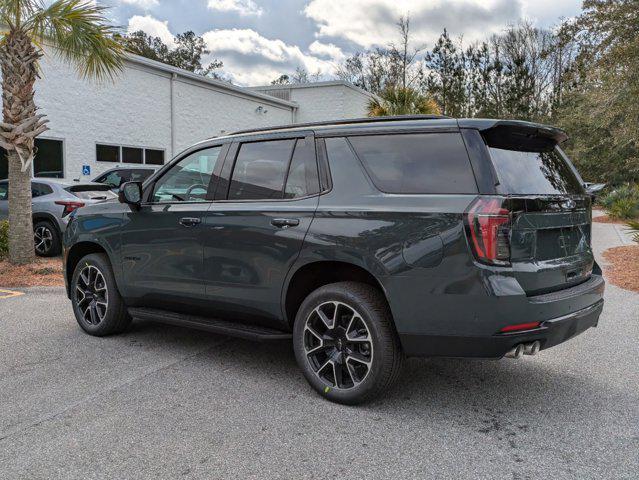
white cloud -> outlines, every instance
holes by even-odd
[[[159,4],[158,0],[121,0],[122,3],[133,5],[137,6],[144,9],[148,9],[159,5]]]
[[[161,21],[149,15],[142,16],[136,15],[129,19],[127,31],[130,33],[141,30],[154,37],[159,37],[168,47],[175,47],[174,37],[168,27],[168,21]]]
[[[284,73],[292,73],[298,66],[306,69],[309,73],[313,74],[319,71],[323,74],[332,74],[336,67],[335,62],[318,58],[310,54],[305,53],[297,46],[288,44],[278,39],[269,39],[250,29],[227,29],[209,31],[202,36],[211,52],[211,56],[224,61],[224,71],[231,76],[233,80],[240,84],[249,85],[266,84]]]
[[[434,0],[430,1],[402,0],[363,0],[348,2],[341,0],[311,0],[304,9],[304,14],[318,24],[317,37],[330,37],[348,40],[362,47],[385,46],[397,38],[397,22],[400,16],[410,13],[413,38],[416,44],[422,44],[431,47],[445,27],[455,36],[463,34],[466,40],[482,39],[502,29],[508,23],[520,17],[522,10],[521,0]]]
[[[252,0],[208,0],[208,7],[209,9],[227,12],[235,12],[241,15],[262,15],[263,9]]]
[[[341,49],[332,43],[326,44],[318,41],[314,41],[309,47],[309,52],[320,57],[327,57],[337,62],[342,61],[345,57],[345,55]]]
[[[563,0],[559,2],[555,0],[522,0],[523,12],[523,16],[536,21],[543,26],[551,26],[559,23],[561,17],[568,18],[576,15],[581,11],[582,0]]]

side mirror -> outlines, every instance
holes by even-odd
[[[141,204],[142,196],[142,183],[133,181],[134,182],[126,182],[121,184],[119,188],[118,196],[119,202],[129,204],[132,208],[139,209]]]
[[[600,183],[592,183],[586,182],[585,185],[586,193],[590,195],[593,199],[606,187],[606,184]]]

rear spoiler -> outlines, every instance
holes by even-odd
[[[111,189],[110,185],[106,184],[98,183],[86,183],[84,184],[71,185],[65,189],[69,192],[77,192],[98,191],[107,191]]]
[[[460,122],[460,127],[475,128],[479,130],[488,146],[498,148],[511,150],[534,151],[548,151],[567,140],[568,136],[565,131],[554,127],[529,122],[509,120],[495,121],[482,120],[476,121],[471,120]]]

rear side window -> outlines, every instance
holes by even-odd
[[[293,151],[295,140],[275,140],[271,141],[247,143],[241,145],[231,178],[231,183],[228,196],[229,200],[281,199],[283,195],[283,190],[286,174]]]
[[[53,189],[48,185],[40,183],[32,183],[32,198],[34,198],[46,195],[53,193]]]
[[[120,169],[109,172],[101,176],[97,179],[95,181],[99,183],[104,183],[109,185],[117,189],[122,183],[129,181],[129,171]]]
[[[583,188],[564,158],[558,147],[552,150],[543,152],[517,151],[489,147],[490,154],[499,180],[499,192],[505,194],[536,194],[540,195],[567,194],[583,194]]]
[[[461,135],[457,133],[426,133],[418,134],[382,135],[349,137],[349,140],[377,188],[386,193],[421,194],[477,194],[477,187],[470,163]]]

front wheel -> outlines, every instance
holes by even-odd
[[[127,328],[131,321],[125,305],[117,289],[112,269],[107,256],[103,254],[91,254],[82,258],[76,266],[72,276],[70,288],[72,305],[76,319],[81,328],[87,333],[94,336],[103,336],[122,332]]]
[[[397,334],[394,329],[390,312],[382,293],[370,285],[354,282],[341,282],[324,286],[311,293],[303,302],[296,317],[294,328],[294,348],[297,361],[307,380],[318,393],[332,401],[347,404],[358,404],[373,399],[392,386],[399,375],[403,362],[403,355]]]

